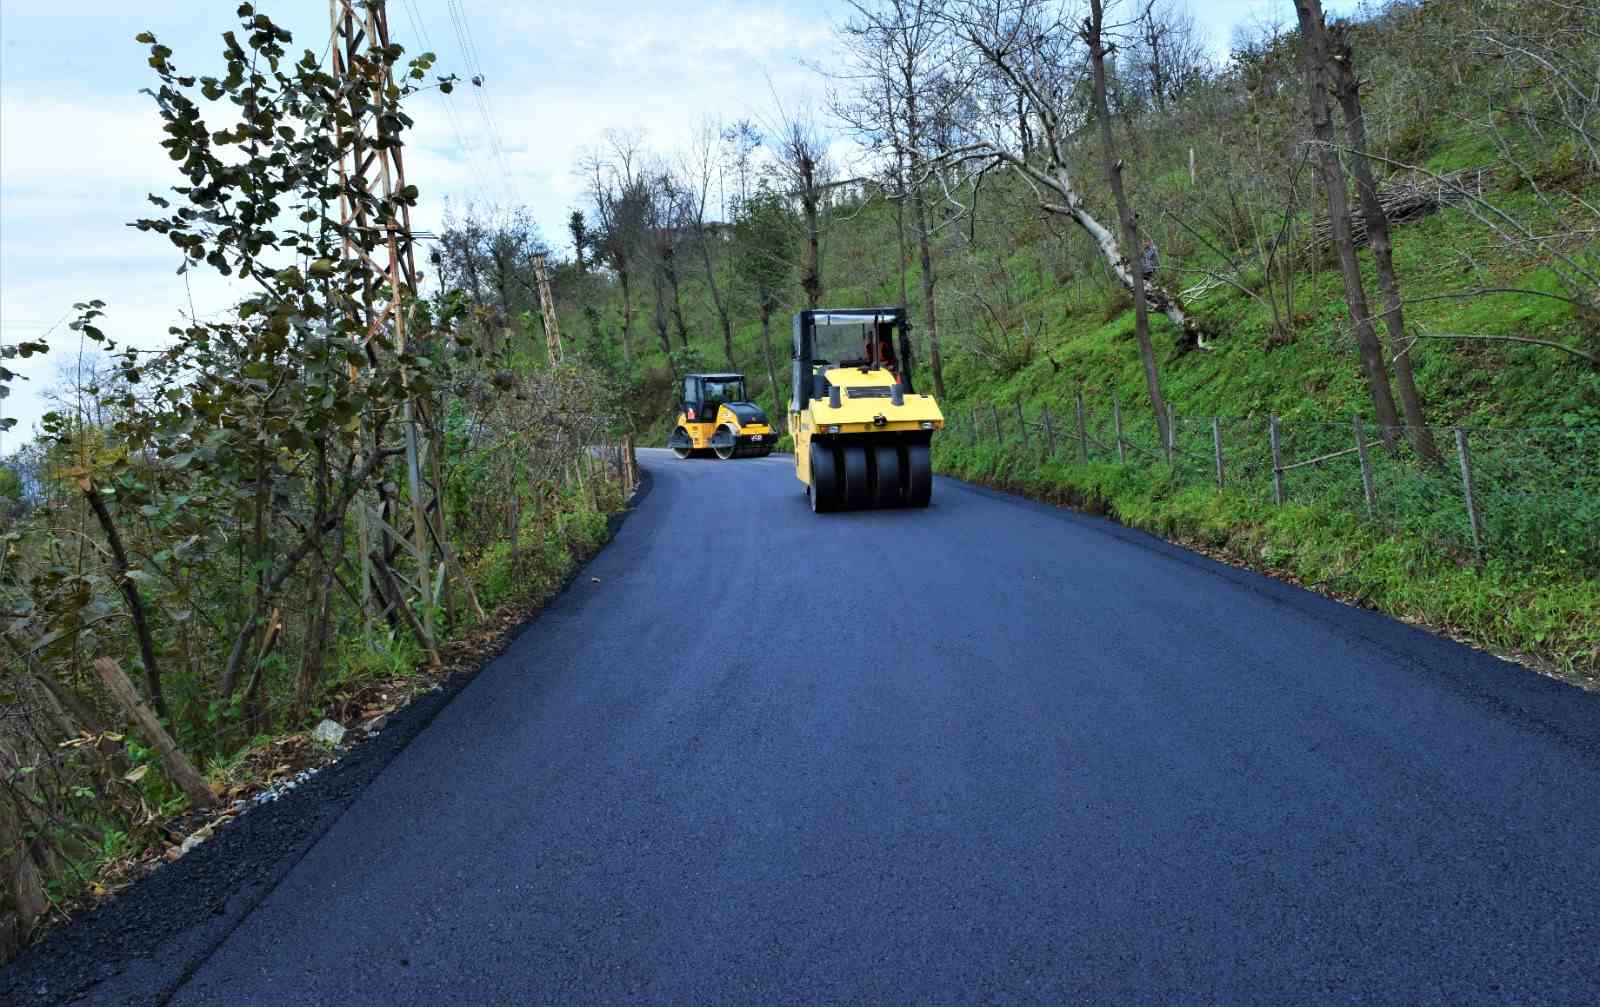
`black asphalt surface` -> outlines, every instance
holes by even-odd
[[[692,1003],[1600,1003],[1600,699],[1381,617],[1209,561],[1112,524],[939,479],[930,510],[811,515],[785,457],[722,463],[643,453],[655,486],[636,514],[559,600],[400,751],[172,995],[171,1004]],[[127,973],[94,989],[87,1002],[138,1000]]]

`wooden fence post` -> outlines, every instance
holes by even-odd
[[[1475,489],[1465,429],[1458,427],[1454,430],[1458,451],[1458,455],[1464,488],[1465,500],[1474,549],[1481,561],[1484,549],[1480,514],[1477,506]]]
[[[1046,442],[1047,458],[1054,458],[1056,451],[1056,444],[1055,433],[1048,403],[1042,408],[1042,418]]]
[[[1113,399],[1114,427],[1115,431],[1117,457],[1119,464],[1125,462],[1125,453],[1123,431],[1119,399],[1114,394]]]
[[[1029,442],[1027,424],[1023,405],[1019,399],[1016,404],[1018,421],[1019,435],[1022,446],[1026,451]]]
[[[1166,430],[1167,434],[1165,448],[1166,457],[1169,464],[1173,463],[1174,459],[1176,434],[1175,427],[1175,412],[1170,400],[1166,405]]]
[[[166,773],[188,797],[192,805],[202,808],[209,807],[216,801],[204,779],[139,695],[130,681],[114,659],[103,657],[95,660],[94,666],[107,690],[129,719],[137,724],[141,733],[157,751]]]
[[[1224,485],[1224,461],[1221,436],[1220,421],[1219,417],[1213,416],[1212,425],[1216,479],[1218,490],[1222,489]]]
[[[1269,414],[1269,435],[1272,459],[1275,502],[1281,506],[1285,499],[1285,491],[1278,432],[1278,419],[1275,414]]]
[[[1353,418],[1354,436],[1360,465],[1366,508],[1369,518],[1375,517],[1375,492],[1372,472],[1368,455],[1363,423],[1359,414],[1355,414]]]
[[[1086,463],[1089,458],[1084,400],[1081,386],[1076,393],[1075,403],[1077,436],[1079,443],[1079,450],[1080,462]]]

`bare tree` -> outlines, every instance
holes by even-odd
[[[1361,84],[1355,72],[1347,22],[1339,22],[1326,32],[1326,51],[1334,95],[1341,106],[1352,153],[1349,160],[1362,206],[1368,242],[1373,258],[1384,303],[1383,315],[1388,336],[1388,347],[1411,445],[1419,455],[1437,464],[1442,458],[1431,434],[1413,374],[1410,348],[1406,337],[1401,296],[1394,268],[1388,217],[1380,199],[1367,152],[1368,142],[1361,98]],[[1320,19],[1319,0],[1310,0],[1312,16]]]
[[[671,172],[664,166],[657,164],[650,171],[646,182],[647,214],[656,301],[656,323],[665,354],[671,354],[670,340],[666,336],[666,319],[670,316],[682,347],[688,350],[688,332],[682,309],[681,286],[677,258],[685,233],[687,195]]]
[[[949,123],[951,107],[960,100],[964,89],[946,85],[949,68],[951,35],[942,0],[850,0],[856,16],[837,31],[850,56],[849,73],[863,85],[853,103],[834,102],[836,111],[859,132],[893,149],[902,192],[911,209],[912,223],[918,246],[923,316],[935,395],[945,395],[939,338],[936,295],[937,273],[931,247],[931,219],[926,197],[930,140],[936,124]]]
[[[724,193],[723,206],[723,219],[731,221],[741,212],[739,208],[750,196],[750,182],[756,176],[755,153],[763,144],[764,137],[759,127],[747,117],[735,121],[724,127],[721,133],[722,149],[722,161],[718,171],[733,171],[737,185],[736,197],[730,200]]]
[[[821,133],[810,113],[804,110],[791,117],[779,108],[779,127],[771,132],[777,137],[772,149],[788,193],[799,203],[805,239],[800,280],[808,308],[818,308],[823,288],[822,264],[820,255],[821,211],[825,195],[833,185],[832,170]]]
[[[1136,281],[1135,270],[1113,231],[1096,218],[1071,168],[1084,119],[1064,101],[1069,82],[1077,78],[1078,68],[1069,64],[1072,55],[1065,42],[1073,36],[1047,0],[962,0],[949,6],[944,16],[977,57],[1018,92],[1026,95],[1041,135],[1045,159],[1024,155],[1008,114],[1003,122],[997,118],[990,121],[982,136],[943,154],[947,161],[981,162],[1008,167],[1034,192],[1040,209],[1071,219],[1090,237],[1115,279],[1130,293]],[[1175,292],[1160,284],[1145,285],[1146,304],[1165,315],[1196,347],[1206,348],[1203,329]]]
[[[617,276],[622,294],[622,342],[625,365],[632,362],[632,267],[645,232],[648,209],[648,191],[638,169],[642,137],[639,133],[611,130],[606,133],[604,146],[585,153],[580,160],[579,169],[588,183],[598,225],[598,232],[593,246],[596,259],[610,266]]]
[[[1189,93],[1193,85],[1208,76],[1209,64],[1205,41],[1197,29],[1192,14],[1171,0],[1153,0],[1138,18],[1136,38],[1130,48],[1133,76],[1142,97],[1146,97],[1158,112],[1166,112],[1169,106]]]
[[[1353,240],[1346,179],[1334,143],[1334,128],[1330,108],[1329,49],[1319,0],[1295,0],[1301,29],[1301,55],[1309,101],[1310,121],[1324,187],[1328,201],[1333,245],[1343,275],[1349,320],[1359,350],[1377,420],[1390,444],[1399,422],[1382,347],[1374,331]]]
[[[1138,223],[1125,192],[1122,176],[1123,162],[1116,156],[1107,97],[1106,60],[1108,45],[1102,0],[1090,0],[1090,13],[1080,26],[1080,35],[1088,48],[1094,76],[1094,108],[1101,135],[1103,160],[1108,184],[1114,196],[1121,222],[1126,248],[1140,248]],[[1146,380],[1147,390],[1163,445],[1172,443],[1165,400],[1161,390],[1154,352],[1149,333],[1144,268],[1134,269],[1132,286],[1135,314],[1135,332]]]
[[[725,361],[730,370],[737,370],[733,347],[732,327],[728,306],[719,287],[712,255],[712,238],[708,232],[706,217],[710,186],[714,173],[718,170],[717,145],[723,132],[715,121],[709,118],[702,121],[688,151],[680,160],[679,170],[682,176],[679,187],[684,194],[685,204],[684,218],[691,228],[705,274],[708,288],[722,331]]]

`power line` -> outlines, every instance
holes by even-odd
[[[462,158],[466,162],[473,177],[473,184],[480,197],[486,197],[488,189],[481,167],[466,137],[450,96],[440,90],[436,91]],[[403,0],[407,15],[418,38],[429,52],[438,53],[427,30],[425,20],[416,6],[415,0]]]
[[[473,93],[508,199],[513,204],[519,202],[500,135],[484,86],[485,76],[464,7],[464,0],[445,0],[462,55],[472,75]]]

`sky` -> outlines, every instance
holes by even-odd
[[[611,129],[643,129],[647,145],[665,151],[685,142],[703,118],[772,120],[776,101],[792,110],[822,106],[826,83],[812,67],[828,65],[835,25],[847,12],[846,0],[659,0],[647,3],[462,0],[389,0],[391,39],[413,52],[434,51],[438,73],[483,74],[483,86],[411,99],[416,126],[407,139],[407,179],[423,193],[413,228],[437,231],[449,206],[527,207],[548,243],[570,253],[565,220],[585,199],[573,165]],[[125,226],[151,209],[144,197],[178,183],[164,150],[154,102],[139,91],[156,83],[136,34],[149,30],[174,51],[173,61],[186,73],[219,70],[220,33],[236,26],[237,0],[74,0],[69,10],[34,0],[0,0],[0,341],[9,344],[50,333],[51,354],[7,365],[30,380],[14,383],[0,413],[19,420],[14,431],[0,435],[0,454],[16,449],[48,406],[43,398],[61,364],[78,358],[78,336],[64,327],[74,302],[98,298],[108,302],[102,327],[114,340],[147,348],[163,344],[167,328],[191,312],[203,318],[224,310],[238,295],[235,287],[200,270],[177,277],[178,254],[164,238]],[[1288,0],[1194,0],[1189,8],[1221,57],[1236,26],[1262,18],[1293,19]],[[329,26],[327,0],[259,0],[257,7],[295,35],[295,47],[325,48]]]

